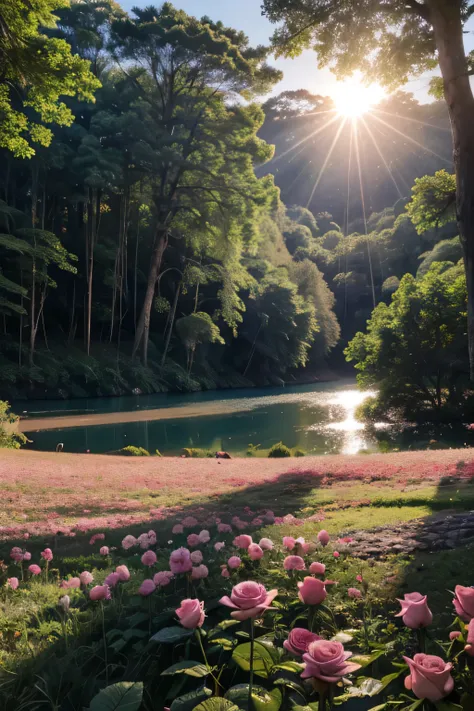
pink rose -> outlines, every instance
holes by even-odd
[[[192,561],[190,555],[190,551],[186,548],[182,547],[175,550],[171,553],[169,561],[170,569],[173,574],[178,574],[188,572],[192,569]]]
[[[10,557],[16,562],[21,562],[23,559],[23,552],[21,548],[17,547],[13,547],[10,552]]]
[[[290,632],[288,638],[283,643],[284,648],[293,655],[299,657],[309,650],[309,644],[322,638],[320,636],[304,628],[293,628]]]
[[[361,576],[360,574],[356,576],[356,580],[360,583],[364,582],[363,581],[363,579],[362,574]]]
[[[467,629],[467,643],[464,648],[467,654],[474,657],[474,617],[469,623]]]
[[[426,627],[431,624],[433,617],[431,612],[427,604],[427,596],[424,596],[417,592],[404,594],[404,600],[397,599],[401,606],[401,610],[395,617],[402,617],[405,625],[412,629],[418,629],[422,627]]]
[[[28,569],[32,575],[38,575],[41,573],[41,569],[38,565],[34,564],[33,564],[29,566]]]
[[[184,528],[190,528],[194,527],[198,525],[198,521],[195,517],[191,516],[188,516],[183,519],[182,524]]]
[[[250,545],[251,545],[253,541],[251,536],[246,534],[242,534],[236,537],[235,537],[233,541],[233,545],[239,548],[244,549],[248,549]]]
[[[231,616],[235,619],[242,621],[248,619],[258,617],[271,607],[271,603],[278,593],[276,589],[267,592],[264,586],[258,583],[251,581],[236,584],[233,588],[229,599],[228,595],[221,598],[220,603],[232,608]]]
[[[198,534],[192,533],[187,536],[187,542],[188,546],[192,548],[197,546],[200,544],[200,540]]]
[[[259,543],[259,545],[264,551],[267,550],[272,550],[273,548],[273,542],[268,538],[262,538]]]
[[[209,572],[208,567],[202,564],[192,568],[191,575],[192,579],[197,580],[202,579],[208,577]]]
[[[203,557],[203,555],[201,551],[197,550],[192,552],[190,556],[193,563],[194,564],[198,564],[202,563]]]
[[[83,571],[80,575],[79,577],[81,585],[87,585],[91,583],[94,579],[92,574],[88,571]]]
[[[289,571],[290,570],[305,570],[306,567],[303,558],[297,555],[290,555],[285,558],[283,562],[283,566],[285,570]]]
[[[283,545],[286,549],[290,551],[293,550],[296,544],[296,540],[293,537],[289,536],[285,536],[282,541]]]
[[[157,587],[164,587],[168,585],[171,581],[174,576],[171,571],[160,571],[154,575],[153,581]]]
[[[305,577],[303,582],[298,582],[298,586],[299,590],[298,595],[299,599],[305,604],[310,605],[317,605],[322,603],[325,599],[327,595],[327,591],[324,583],[318,579],[310,577]]]
[[[89,596],[92,601],[106,600],[110,599],[110,590],[108,585],[100,585],[93,587],[90,591]]]
[[[142,564],[149,567],[153,566],[157,561],[157,557],[155,553],[153,551],[149,550],[142,555],[141,560]]]
[[[219,523],[217,527],[218,532],[221,533],[232,533],[232,526],[229,524],[223,523]]]
[[[209,542],[210,540],[210,535],[208,530],[203,530],[199,533],[198,537],[201,544],[205,544]]]
[[[30,561],[32,556],[30,552],[26,551],[24,551],[23,556],[23,560],[25,561]]]
[[[230,577],[230,573],[228,569],[226,567],[222,569],[221,576],[225,578],[229,578]]]
[[[18,578],[14,577],[7,579],[7,583],[12,590],[16,590],[19,586],[19,582]]]
[[[455,597],[453,602],[457,615],[466,622],[469,622],[474,616],[474,587],[468,587],[457,585],[455,588]]]
[[[127,550],[137,545],[138,545],[138,540],[132,535],[127,535],[122,541],[122,547],[126,550]]]
[[[45,561],[50,562],[53,558],[53,554],[51,549],[49,548],[47,548],[41,552],[41,556]]]
[[[248,553],[251,560],[259,560],[263,557],[264,553],[264,552],[260,546],[256,543],[253,543],[249,545],[248,549]]]
[[[225,543],[223,542],[216,542],[214,545],[214,549],[218,552],[224,548],[225,547]]]
[[[106,585],[110,587],[110,588],[114,588],[120,581],[120,577],[118,573],[117,572],[113,572],[106,576],[106,577],[104,581],[104,585]]]
[[[348,589],[348,596],[353,599],[360,599],[362,598],[362,594],[360,590],[352,587]]]
[[[126,565],[121,565],[116,567],[116,571],[115,571],[119,576],[119,578],[121,582],[125,582],[129,580],[130,578],[130,573]]]
[[[106,556],[109,555],[109,548],[106,546],[102,546],[99,551],[100,555]]]
[[[449,633],[449,637],[450,641],[453,641],[457,639],[462,636],[462,633],[459,631],[453,631]]]
[[[181,524],[175,524],[172,529],[172,534],[182,534],[184,530],[183,525]]]
[[[325,574],[326,566],[323,564],[319,562],[312,562],[309,567],[309,571],[311,574],[318,575],[323,575]]]
[[[176,613],[182,626],[188,629],[195,629],[202,626],[205,618],[204,607],[204,602],[201,602],[197,599],[186,599],[181,602],[181,606],[176,611]]]
[[[321,545],[325,546],[329,543],[330,537],[327,531],[323,529],[318,533],[317,538]]]
[[[334,557],[336,558],[340,557],[340,553],[338,551],[334,551],[333,554]]]
[[[343,646],[340,642],[321,640],[310,642],[307,654],[303,654],[303,660],[306,664],[305,670],[301,673],[301,678],[314,678],[319,679],[328,683],[335,683],[349,674],[360,669],[360,665],[353,663],[347,663],[347,659],[351,657],[353,653],[345,651]]]
[[[439,657],[420,653],[414,656],[413,660],[407,657],[403,657],[404,661],[409,665],[410,675],[405,678],[405,688],[412,690],[416,697],[420,699],[427,699],[433,702],[438,701],[450,694],[454,687],[454,681],[451,675],[452,664],[443,662],[445,661]]]
[[[241,561],[240,557],[236,556],[231,556],[228,560],[228,565],[231,569],[235,569],[239,567],[240,567],[242,561]]]
[[[81,584],[80,578],[78,577],[73,577],[66,581],[64,581],[64,587],[72,589],[77,588],[79,588]]]
[[[156,590],[156,586],[153,580],[149,579],[145,579],[142,583],[139,589],[139,594],[145,597],[150,595]]]

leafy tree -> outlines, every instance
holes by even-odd
[[[71,48],[65,40],[44,35],[41,28],[54,28],[58,18],[52,13],[64,4],[63,0],[37,0],[33,3],[22,0],[0,0],[0,53],[2,69],[0,80],[0,146],[10,151],[16,156],[26,158],[35,155],[34,143],[49,147],[53,133],[45,124],[71,125],[74,117],[67,105],[59,100],[61,96],[76,96],[80,99],[93,102],[94,92],[101,84],[90,71],[88,62],[71,53]]]
[[[176,330],[187,351],[188,369],[189,374],[192,367],[196,345],[204,343],[217,343],[225,344],[224,340],[220,335],[219,329],[206,312],[196,312],[187,316],[178,319],[176,323]]]
[[[26,443],[27,439],[23,433],[17,432],[15,426],[19,418],[11,412],[9,403],[4,401],[0,400],[0,448],[13,449],[19,449],[22,444]]]
[[[422,233],[431,228],[437,228],[456,220],[456,177],[442,170],[432,175],[427,175],[415,180],[415,184],[412,190],[412,199],[407,205],[407,211],[418,232]]]
[[[433,69],[438,63],[442,77],[442,87],[451,122],[454,147],[454,159],[457,189],[456,194],[456,212],[460,237],[463,248],[468,292],[468,336],[471,379],[474,379],[474,131],[472,119],[474,111],[474,97],[470,83],[471,63],[464,48],[463,27],[474,12],[474,4],[468,0],[395,0],[391,2],[375,2],[371,0],[292,0],[285,2],[278,0],[263,0],[264,12],[272,22],[281,23],[274,36],[274,43],[279,54],[294,56],[310,45],[317,51],[320,65],[328,65],[340,76],[348,76],[358,68],[368,80],[378,81],[393,90],[407,81],[410,75]]]
[[[423,276],[429,269],[433,263],[440,262],[452,265],[458,263],[462,258],[462,248],[459,241],[459,238],[456,237],[438,242],[432,250],[420,256],[423,260],[420,265],[417,272],[417,276]]]

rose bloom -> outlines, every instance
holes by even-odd
[[[79,577],[81,585],[87,585],[91,583],[94,579],[92,575],[89,571],[83,571],[80,575]]]
[[[47,548],[41,552],[41,556],[45,561],[50,562],[53,558],[53,554],[51,549],[49,548]]]
[[[176,534],[180,534],[183,533],[184,529],[182,524],[175,524],[172,529],[172,533],[176,535]]]
[[[21,548],[17,547],[13,547],[10,552],[10,557],[16,562],[21,562],[23,559],[23,552]]]
[[[63,582],[65,583],[64,587],[72,589],[77,588],[79,588],[81,584],[80,578],[78,577],[73,577],[66,581]]]
[[[197,550],[192,552],[190,557],[191,557],[192,562],[197,565],[203,562],[203,555],[201,551]]]
[[[258,583],[251,581],[239,583],[233,587],[230,598],[226,595],[220,599],[220,603],[232,608],[231,616],[240,621],[261,616],[266,610],[271,609],[271,604],[279,592],[275,589],[267,592],[264,586]]]
[[[282,541],[283,545],[286,549],[290,551],[293,550],[296,544],[296,540],[293,537],[289,536],[285,536]]]
[[[153,580],[154,584],[158,587],[164,587],[168,585],[171,581],[174,576],[171,571],[160,571],[155,574]]]
[[[108,575],[107,575],[104,581],[104,585],[106,585],[110,587],[110,588],[114,588],[120,581],[120,577],[118,573],[116,572],[112,572]]]
[[[290,570],[305,570],[306,568],[304,560],[300,556],[296,555],[290,555],[285,558],[283,562],[283,566],[285,570],[289,571]]]
[[[222,569],[221,576],[227,578],[231,577],[230,576],[230,573],[226,566],[225,568]]]
[[[198,534],[192,533],[187,536],[187,542],[188,546],[192,548],[197,546],[200,544],[200,540]]]
[[[142,555],[141,560],[142,564],[149,567],[153,566],[157,561],[157,557],[155,553],[152,551],[148,550]]]
[[[198,538],[200,543],[205,544],[209,542],[210,540],[210,536],[209,531],[204,529],[198,534]]]
[[[142,533],[138,538],[138,542],[140,546],[143,550],[147,550],[150,546],[151,544],[147,533]]]
[[[41,569],[38,565],[34,564],[33,564],[29,566],[28,569],[32,575],[38,575],[41,573]]]
[[[106,585],[100,585],[93,587],[90,591],[89,596],[92,601],[96,601],[110,599],[110,588]]]
[[[149,579],[145,579],[142,583],[138,591],[140,595],[145,597],[150,595],[156,590],[156,586],[153,580]]]
[[[236,537],[235,537],[233,541],[233,545],[241,549],[248,549],[251,544],[253,543],[252,538],[252,537],[246,534],[242,534]]]
[[[264,553],[264,552],[260,546],[256,543],[251,543],[247,550],[250,558],[250,559],[256,561],[254,560],[259,560],[263,557]]]
[[[192,568],[191,574],[191,578],[195,580],[203,579],[204,578],[208,577],[209,572],[208,567],[202,564],[200,565]]]
[[[121,565],[116,567],[116,571],[115,571],[119,576],[119,578],[121,582],[125,582],[129,580],[130,578],[130,573],[126,565]]]
[[[18,578],[14,577],[7,579],[7,583],[12,590],[16,590],[19,586],[19,582]]]
[[[23,559],[24,561],[28,561],[31,560],[31,553],[27,551],[26,550],[23,554]]]
[[[329,543],[330,537],[327,531],[323,529],[318,533],[317,538],[321,545],[325,546]]]
[[[362,598],[362,594],[360,590],[352,587],[348,589],[348,596],[353,599],[360,599]]]
[[[223,523],[219,523],[217,527],[217,531],[220,533],[232,533],[232,526],[229,524]]]
[[[336,558],[340,557],[340,553],[338,551],[334,551],[333,554],[334,557]]]
[[[305,577],[303,582],[298,582],[298,589],[299,587],[298,595],[299,599],[305,604],[310,605],[317,605],[322,603],[325,599],[327,595],[327,591],[325,586],[325,582],[323,582],[318,579],[310,577]]]
[[[177,574],[188,572],[192,569],[192,561],[190,555],[190,551],[186,548],[182,547],[175,550],[170,554],[169,564],[171,572],[176,575]]]
[[[361,574],[357,575],[356,578],[357,582],[361,583],[363,582],[363,578]]]
[[[452,664],[444,662],[440,657],[436,656],[419,653],[414,656],[413,660],[407,657],[402,657],[409,667],[410,675],[405,678],[405,688],[412,690],[415,696],[420,699],[426,699],[433,702],[439,701],[450,694],[454,687],[454,681],[451,675]]]
[[[464,648],[467,654],[474,657],[474,617],[469,623],[467,630],[467,643]]]
[[[273,548],[273,542],[268,538],[263,538],[259,541],[259,545],[264,551],[267,550],[272,550]]]
[[[223,542],[216,542],[214,545],[214,549],[218,552],[224,548],[225,547],[225,543]]]
[[[309,568],[309,572],[315,575],[323,575],[325,574],[326,566],[323,564],[319,562],[314,562],[310,564]]]
[[[304,628],[293,628],[290,632],[287,639],[283,643],[283,647],[291,654],[299,657],[308,651],[309,644],[322,638],[320,636]]]
[[[228,559],[228,565],[231,569],[235,569],[239,567],[240,567],[242,561],[241,561],[240,557],[236,556],[233,556]]]
[[[194,527],[198,525],[198,521],[195,517],[191,516],[188,516],[183,519],[182,524],[184,528],[190,528]]]
[[[453,641],[457,639],[462,636],[462,633],[459,631],[453,631],[449,633],[449,637],[450,641]]]
[[[417,592],[404,594],[404,600],[397,599],[401,606],[401,611],[395,616],[402,617],[405,625],[412,629],[418,629],[422,627],[426,627],[430,625],[433,619],[432,614],[427,604],[427,596],[424,596]]]
[[[104,547],[101,547],[99,552],[101,556],[102,555],[105,556],[109,555],[109,548],[106,546],[102,546]]]
[[[463,621],[468,622],[474,617],[474,587],[468,587],[457,585],[455,588],[455,598],[452,600],[457,614]]]
[[[307,664],[301,675],[302,678],[315,678],[328,683],[336,683],[349,674],[360,669],[360,665],[353,663],[347,663],[347,659],[351,657],[353,653],[345,651],[343,646],[340,642],[321,640],[309,643],[308,652],[303,655],[303,661]]]
[[[138,544],[138,540],[132,535],[127,535],[122,541],[122,547],[126,550],[130,549]]]
[[[202,627],[205,618],[204,607],[204,602],[201,602],[197,599],[186,599],[181,602],[181,606],[176,611],[176,613],[182,626],[188,629],[194,629]]]

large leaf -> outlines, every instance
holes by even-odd
[[[262,687],[257,686],[253,686],[252,695],[253,709],[248,709],[248,698],[249,684],[240,684],[229,689],[225,695],[225,698],[229,699],[235,703],[239,708],[248,711],[278,711],[282,702],[282,696],[281,692],[278,688],[268,691]]]
[[[266,646],[256,641],[254,644],[254,650],[253,669],[255,674],[267,679],[274,665],[274,660],[270,651]],[[250,657],[251,643],[243,643],[236,647],[233,652],[232,657],[238,666],[245,671],[250,671]]]
[[[231,701],[227,699],[214,697],[206,700],[195,707],[195,711],[239,711],[239,708]]]
[[[183,641],[193,635],[194,631],[179,627],[167,627],[160,630],[150,638],[150,641],[154,641],[162,643],[170,644],[174,644],[178,642]]]
[[[143,691],[143,682],[120,682],[109,686],[99,692],[92,700],[89,711],[138,711],[142,701]]]
[[[204,664],[191,660],[187,660],[175,664],[162,671],[160,675],[166,675],[185,674],[193,677],[200,678],[206,676],[210,673],[210,669]]]
[[[367,666],[372,663],[381,656],[385,655],[385,649],[378,649],[368,655],[356,655],[351,658],[351,662],[357,663],[362,667]]]
[[[195,690],[174,699],[170,707],[170,711],[191,711],[200,703],[212,694],[211,690],[203,686],[201,689]]]

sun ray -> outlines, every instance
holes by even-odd
[[[347,177],[347,194],[346,207],[344,231],[344,235],[348,237],[349,221],[350,195],[350,183],[352,164],[353,145],[354,127],[354,122],[351,122],[349,151]],[[348,261],[348,251],[345,245],[344,252],[344,309],[343,324],[345,325],[347,318],[347,308],[348,302],[347,298],[348,294],[347,285]]]
[[[273,164],[278,161],[301,145],[309,140],[316,135],[317,135],[337,121],[340,117],[336,115],[336,116],[314,131],[307,136],[300,140],[285,151],[272,159],[271,163]]]
[[[362,115],[360,118],[379,155],[383,162],[398,193],[400,198],[403,198],[403,195],[399,188],[391,169],[386,160],[377,142],[365,120]]]
[[[442,131],[446,132],[451,133],[451,129],[446,127],[440,126],[422,121],[417,119],[414,119],[403,114],[394,114],[375,107],[373,107],[372,110],[373,112],[380,113],[397,118],[402,118],[402,119],[429,127]]]
[[[446,159],[442,156],[417,141],[401,131],[390,125],[389,123],[377,116],[373,113],[371,113],[370,116],[379,122],[383,124],[412,143],[418,146],[424,150],[432,154],[441,160],[450,165],[452,165],[452,161]]]
[[[374,281],[372,260],[369,239],[368,240],[367,222],[365,200],[362,177],[362,173],[358,135],[358,127],[357,122],[354,122],[354,127],[355,149],[359,180],[361,200],[362,203],[364,226],[366,238],[369,266],[373,303],[373,307],[376,308],[376,302]]]
[[[340,125],[332,142],[318,176],[312,190],[306,206],[308,208],[321,179],[327,165],[343,129],[347,121],[347,117],[342,117],[341,124]],[[341,118],[339,116],[336,118]]]

